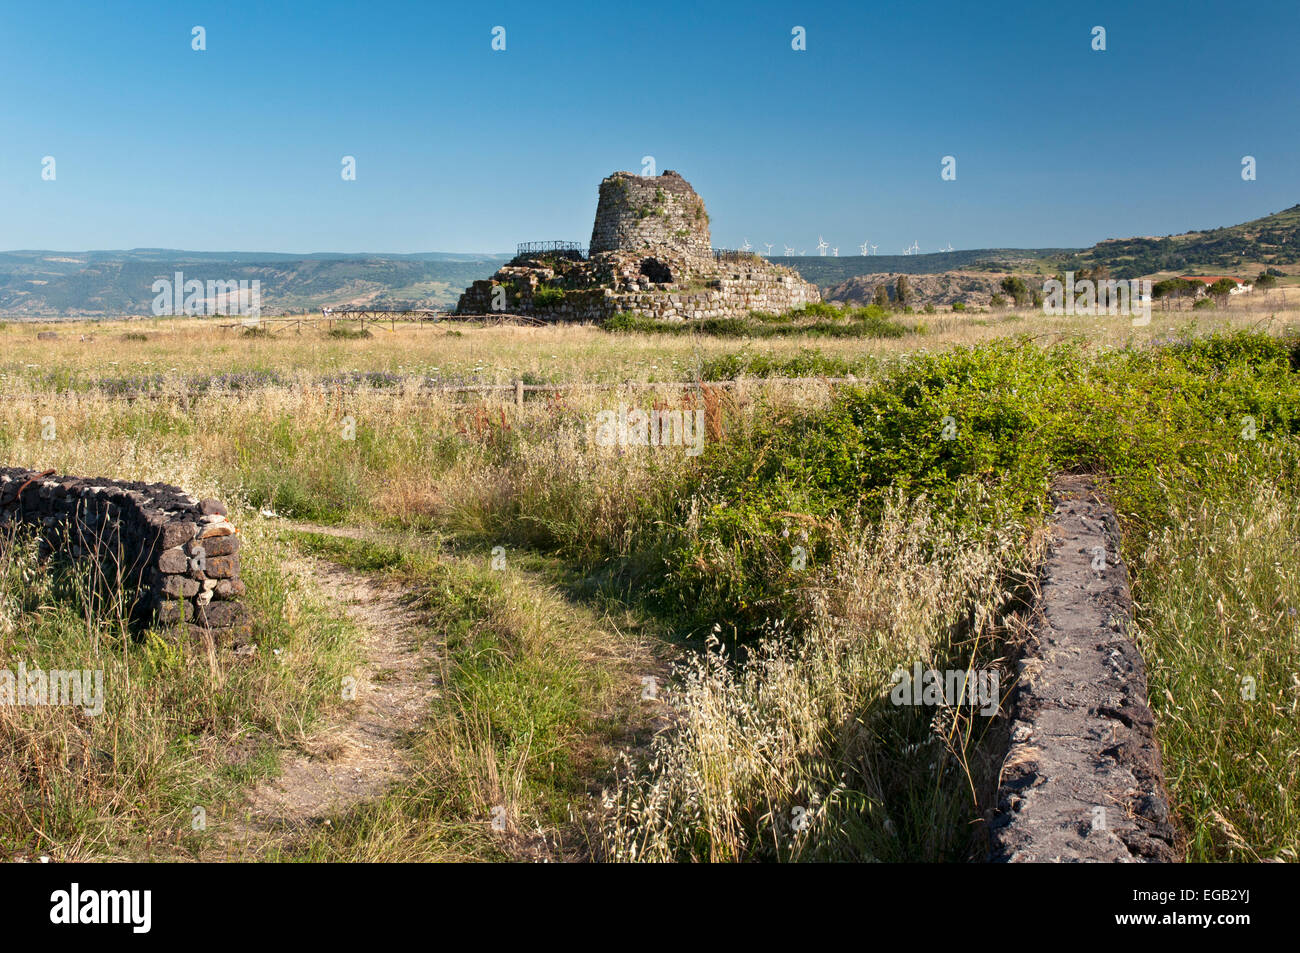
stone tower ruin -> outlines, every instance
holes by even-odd
[[[461,314],[511,313],[553,321],[601,321],[622,312],[666,320],[742,317],[753,311],[780,313],[820,300],[818,289],[791,270],[749,252],[715,252],[711,245],[709,217],[702,199],[680,174],[669,170],[658,176],[643,176],[618,171],[601,181],[590,243],[585,252],[572,246],[555,247],[555,243],[521,247],[520,253],[490,279],[477,281],[462,294],[456,311]]]
[[[600,186],[598,204],[588,254],[618,251],[637,251],[667,248],[704,256],[712,256],[708,216],[703,201],[679,174],[670,170],[657,177],[639,176],[624,172],[617,172],[603,180]]]

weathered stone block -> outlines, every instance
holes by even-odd
[[[232,555],[238,552],[240,547],[240,539],[236,534],[222,537],[211,537],[203,539],[201,544],[208,557]]]
[[[171,597],[193,597],[200,589],[200,582],[182,575],[166,575],[158,589],[163,595]]]
[[[193,522],[167,522],[162,527],[159,538],[159,546],[163,549],[170,549],[194,539],[197,529],[197,524]]]
[[[239,556],[217,556],[206,560],[206,575],[211,578],[228,579],[236,577],[239,571]]]
[[[213,602],[198,608],[195,613],[195,619],[199,624],[214,628],[227,628],[237,626],[245,620],[246,615],[244,607],[238,602]]]
[[[221,600],[235,599],[244,595],[245,591],[245,585],[240,579],[223,579],[216,582],[214,590],[214,598]]]
[[[189,558],[182,547],[176,547],[165,551],[160,555],[157,566],[158,570],[162,573],[167,574],[183,573],[187,570],[189,563]]]

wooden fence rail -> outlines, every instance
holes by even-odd
[[[819,384],[830,385],[863,383],[865,379],[852,377],[755,377],[714,381],[662,382],[637,381],[607,382],[580,382],[565,384],[529,384],[520,379],[500,384],[443,384],[423,385],[416,389],[417,394],[449,393],[512,394],[514,403],[522,407],[527,393],[559,393],[580,389],[603,391],[664,389],[701,390],[708,388],[731,389],[738,387],[763,387],[769,385]],[[126,400],[175,397],[185,399],[203,396],[210,391],[202,390],[193,392],[183,389],[169,391],[147,390],[104,395],[113,399]],[[403,392],[396,387],[369,387],[362,384],[351,385],[321,383],[309,385],[314,389],[327,391],[345,389],[350,392],[395,395]],[[245,393],[255,390],[294,390],[295,385],[268,385],[233,392]],[[38,391],[26,394],[0,394],[0,400],[30,399],[41,395]],[[232,391],[222,388],[211,388],[211,394],[229,395]],[[68,391],[64,393],[82,395],[91,391]]]
[[[300,335],[304,329],[332,331],[335,327],[357,326],[361,329],[374,328],[394,332],[399,321],[406,327],[417,327],[435,325],[445,322],[470,324],[479,323],[499,325],[512,324],[543,326],[548,323],[530,315],[509,313],[463,314],[435,309],[418,309],[396,310],[358,308],[333,310],[325,317],[281,317],[247,318],[217,325],[220,329],[258,331],[271,335],[291,331]]]

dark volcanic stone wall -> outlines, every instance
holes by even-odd
[[[0,530],[26,525],[39,531],[45,552],[61,552],[75,559],[98,559],[112,579],[118,577],[134,591],[133,612],[138,620],[170,627],[197,627],[228,635],[245,623],[244,607],[237,601],[245,589],[240,577],[240,539],[224,505],[215,499],[197,500],[174,486],[46,474],[18,468],[0,468]]]
[[[1131,602],[1127,569],[1120,555],[1120,530],[1114,513],[1089,476],[1058,476],[1051,491],[1055,504],[1049,553],[1041,573],[1039,606],[1015,690],[1009,748],[1002,768],[998,812],[990,825],[991,860],[1002,862],[1165,862],[1178,860],[1153,717],[1148,704],[1145,665],[1129,634]]]

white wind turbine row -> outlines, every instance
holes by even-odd
[[[817,245],[818,256],[826,256],[828,249],[832,257],[838,257],[838,246],[830,246],[823,236],[819,235]],[[878,245],[865,241],[858,245],[861,256],[869,256],[878,254]],[[903,248],[901,254],[906,255],[920,254],[919,241],[915,240],[910,245]],[[789,257],[806,254],[806,249],[800,249],[796,252],[794,247],[783,244],[784,256]],[[938,252],[950,252],[954,250],[950,242],[944,247],[939,248]],[[761,244],[765,245],[769,258],[775,243],[767,242]],[[751,247],[747,237],[740,250],[749,251]]]

